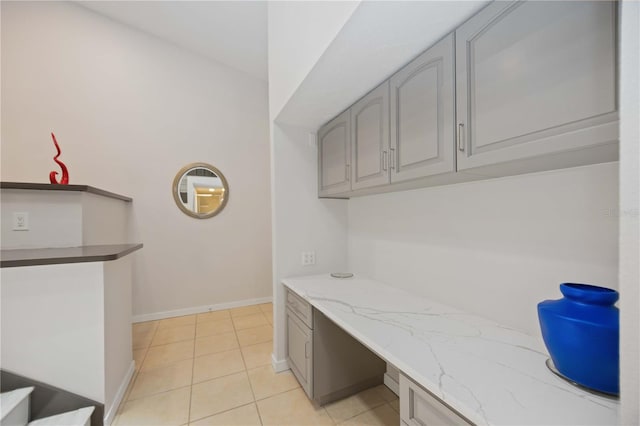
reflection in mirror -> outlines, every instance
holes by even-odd
[[[187,166],[179,171],[174,180],[172,191],[176,203],[181,210],[190,216],[198,218],[207,218],[217,215],[224,207],[228,199],[228,185],[226,180],[220,171],[216,168],[208,164],[202,163],[195,163]]]

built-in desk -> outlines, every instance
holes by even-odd
[[[363,278],[335,279],[327,275],[283,279],[283,284],[303,298],[332,321],[389,363],[397,367],[401,373],[422,387],[465,418],[476,424],[507,425],[529,424],[534,425],[612,425],[617,424],[619,403],[608,398],[597,396],[572,386],[550,372],[544,364],[548,356],[541,340],[484,318],[459,311],[378,282]]]

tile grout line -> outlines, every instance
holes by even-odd
[[[138,401],[142,400],[147,398],[154,397],[178,390],[184,389],[193,386],[191,384],[187,385],[180,386],[170,389],[155,393],[147,394],[127,401],[127,402]]]
[[[180,339],[175,341],[171,341],[154,345],[153,346],[153,341],[156,337],[159,330],[160,331],[159,323],[158,322],[155,332],[154,330],[154,335],[149,346],[149,348],[154,347],[158,347],[170,344],[182,342],[193,339],[195,339],[196,331],[196,323],[192,324],[186,324],[174,326],[166,328],[165,328],[161,331],[168,330],[169,330],[180,327],[185,327],[193,325],[194,329],[193,332],[193,336],[190,338],[184,339]]]
[[[144,358],[140,365],[137,372],[134,373],[134,377],[131,382],[131,388],[127,395],[127,400],[122,402],[125,403],[132,401],[138,401],[142,399],[159,395],[180,389],[182,389],[192,385],[193,377],[193,364],[192,367],[192,377],[189,385],[182,386],[155,393],[146,394],[133,399],[130,398],[131,394],[140,375],[148,372],[142,370],[147,359],[148,353],[152,348],[157,348],[168,345],[173,344],[186,342],[186,340],[162,344],[163,345],[151,346],[151,344],[159,328],[159,320],[157,320],[156,326],[151,340],[148,347],[147,346]],[[176,360],[164,365],[162,365],[150,370],[165,368],[170,365],[188,360],[189,358],[178,360]],[[195,338],[193,339],[194,347],[192,350],[192,355],[195,349]],[[190,408],[190,399],[189,401],[189,410]]]
[[[240,348],[240,352],[243,362],[243,364],[245,368],[245,373],[249,384],[253,399],[253,404],[255,405],[256,411],[258,414],[259,420],[261,425],[263,425],[262,417],[260,413],[260,411],[257,405],[255,393],[253,389],[253,386],[250,379],[246,362],[242,348]],[[238,339],[237,334],[237,330],[235,330],[236,332],[236,339]],[[239,339],[238,342],[239,344]]]
[[[199,324],[201,324],[209,322],[224,321],[229,320],[232,318],[230,314],[225,318],[215,319],[209,319],[205,320],[202,318],[198,318],[198,316],[196,316],[196,325]],[[217,312],[221,312],[223,311],[219,311]]]
[[[191,360],[195,359],[191,356],[192,357],[177,359],[161,364],[151,367],[148,368],[144,367],[144,372],[142,367],[139,369],[138,374],[142,373],[144,374],[148,374],[155,371],[160,370],[167,368],[173,367],[176,364],[190,360]],[[185,343],[188,341],[184,341],[182,342],[178,342],[181,343]]]
[[[229,352],[238,350],[243,360],[244,370],[234,372],[213,378],[209,379],[196,383],[193,382],[193,375],[192,380],[191,389],[192,391],[193,386],[199,384],[215,380],[233,375],[244,372],[246,376],[249,383],[253,398],[252,402],[228,409],[214,414],[191,420],[189,412],[189,422],[201,420],[205,418],[216,416],[223,413],[239,408],[252,404],[254,404],[256,408],[256,412],[258,413],[259,419],[262,425],[261,416],[257,406],[255,395],[251,382],[248,376],[248,370],[245,359],[240,346],[238,348],[225,351],[218,352],[216,353],[203,355],[203,356],[216,354],[225,352]],[[278,395],[285,392],[280,392],[280,393],[272,395],[273,396]],[[259,366],[252,369],[260,368],[265,366]],[[169,392],[170,391],[165,391],[161,393]],[[236,342],[237,340],[237,334],[236,336]],[[194,355],[194,360],[196,358]],[[195,361],[194,366],[195,368]]]
[[[242,370],[226,373],[222,375],[206,379],[198,382],[194,382],[194,377],[195,359],[210,355],[216,355],[221,353],[228,352],[239,351],[241,356],[243,356],[240,348],[236,348],[231,350],[203,355],[198,357],[191,358],[187,358],[180,360],[173,361],[170,363],[160,366],[154,369],[162,369],[177,363],[183,362],[191,359],[194,361],[192,369],[192,376],[190,385],[179,386],[172,389],[164,390],[160,392],[148,394],[143,395],[132,400],[137,400],[152,396],[159,395],[173,390],[180,389],[184,388],[188,386],[198,385],[207,382],[238,374],[239,373],[251,371],[262,368],[268,365],[268,364],[263,365],[254,367],[250,369],[247,369],[243,359],[243,363],[246,367]]]
[[[379,404],[369,407],[368,407],[363,411],[350,416],[350,417],[340,420],[340,423],[338,423],[338,420],[334,419],[330,412],[326,409],[326,405],[329,405],[333,403],[326,404],[320,408],[324,408],[328,415],[334,423],[334,424],[338,425],[346,422],[356,417],[373,410],[380,407],[384,405],[389,405],[389,403],[381,397],[383,401]],[[362,391],[352,396],[359,395]],[[338,400],[337,403],[343,400]],[[343,399],[348,399],[348,397]],[[391,407],[394,412],[393,408]]]
[[[192,421],[195,422],[222,414],[227,413],[236,409],[248,406],[256,403],[254,401],[239,406],[223,410],[214,414],[209,415],[195,419]]]
[[[135,372],[135,368],[131,379],[123,397],[116,411],[113,421],[112,425],[115,426],[120,422],[120,417],[125,406],[130,400],[130,396],[136,381],[140,372],[145,361],[150,348],[151,342],[155,336],[157,329],[157,323],[155,323],[155,329],[154,327],[153,335],[149,341],[149,344],[143,348],[133,349],[132,347],[132,352],[135,350],[144,350],[145,352],[140,364]],[[131,326],[133,329],[133,324]]]
[[[168,327],[161,327],[162,320],[155,320],[151,334],[147,344],[133,350],[142,350],[144,351],[140,361],[140,365],[134,375],[127,397],[119,407],[117,413],[119,422],[119,416],[125,404],[129,402],[157,396],[190,386],[189,387],[188,423],[191,423],[191,408],[194,385],[217,379],[239,373],[237,372],[228,374],[199,382],[194,384],[196,352],[195,354],[196,340],[199,338],[214,338],[219,335],[231,332],[218,333],[211,335],[197,336],[196,331],[198,324],[203,324],[210,321],[204,321],[195,314],[195,323],[191,324],[179,324]],[[149,353],[152,348],[161,348],[168,345],[186,342],[188,340],[193,340],[192,353],[191,357],[180,360],[176,360],[164,366],[160,365],[154,368],[163,368],[171,364],[192,359],[191,384],[166,390],[161,392],[144,395],[132,400],[130,399],[131,393],[141,376],[142,370],[149,358]],[[253,401],[247,404],[242,405],[214,414],[216,415],[251,404],[253,404],[258,414],[259,420],[261,424],[263,423],[261,414],[257,406],[257,401],[254,389],[248,374],[249,371],[243,350],[245,348],[266,344],[273,340],[253,342],[247,345],[241,345],[239,339],[235,319],[251,315],[259,314],[266,323],[252,327],[241,329],[241,331],[267,327],[273,329],[273,325],[260,305],[259,312],[247,313],[233,317],[230,312],[228,318],[221,319],[221,321],[226,321],[230,320],[233,330],[235,340],[237,347],[235,348],[201,355],[200,357],[238,350],[242,358],[244,368],[243,372],[249,381]],[[153,343],[161,331],[179,327],[190,326],[188,325],[194,325],[194,334],[192,338],[162,343],[154,345]],[[262,400],[282,394],[292,390],[286,390],[261,399]],[[252,370],[262,368],[269,364],[253,366]],[[189,315],[178,316],[181,317],[188,317]]]
[[[295,388],[282,391],[276,393],[265,397],[255,401],[257,403],[273,397],[281,395],[285,393],[291,392],[302,388],[299,386]],[[325,407],[321,407],[319,408],[323,408]]]
[[[131,394],[136,384],[141,371],[142,371],[143,366],[149,351],[151,347],[152,342],[155,337],[158,330],[158,322],[156,322],[153,332],[153,335],[150,340],[148,345],[147,345],[145,354],[144,358],[139,367],[137,372],[134,370],[134,376],[131,382],[131,388],[127,396],[127,402],[131,401],[130,400]]]
[[[194,336],[192,352],[192,368],[190,384],[189,389],[189,400],[187,414],[187,424],[191,424],[191,410],[192,402],[194,373],[195,371],[195,329],[194,330]],[[196,318],[196,327],[197,325],[197,316]]]

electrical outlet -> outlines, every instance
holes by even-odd
[[[13,231],[29,231],[29,216],[28,212],[13,212]]]
[[[315,254],[314,250],[309,252],[302,252],[301,254],[302,260],[301,262],[303,266],[315,265]]]

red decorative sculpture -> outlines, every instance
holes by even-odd
[[[56,139],[54,133],[51,133],[52,138],[55,146],[57,150],[57,155],[53,157],[54,161],[61,167],[62,171],[62,177],[60,182],[58,182],[56,176],[59,173],[55,171],[51,171],[49,176],[51,184],[69,184],[69,178],[68,171],[66,165],[61,161],[57,159],[61,155],[61,151]]]

